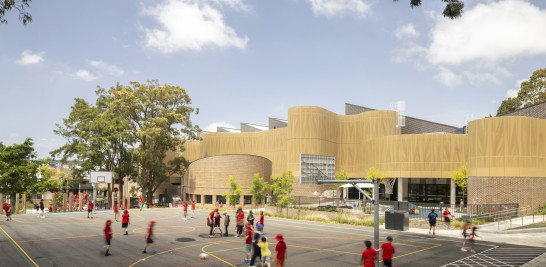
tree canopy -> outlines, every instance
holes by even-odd
[[[37,175],[41,161],[37,160],[37,156],[33,146],[33,139],[27,138],[23,143],[6,146],[0,141],[0,193],[12,195],[28,192],[38,181]]]
[[[528,80],[521,83],[520,88],[516,97],[510,97],[502,102],[497,111],[497,117],[513,111],[546,101],[546,68],[542,69],[535,70]]]
[[[255,173],[257,174],[254,174],[254,178],[251,183],[250,193],[252,193],[256,204],[261,203],[264,198],[265,198],[270,186],[267,182],[263,181],[263,178],[260,177],[259,173]]]
[[[462,189],[463,195],[466,195],[467,193],[468,178],[467,171],[467,167],[468,166],[464,165],[457,171],[453,171],[452,176],[452,177],[457,185],[458,186]]]
[[[283,172],[281,177],[271,177],[272,184],[271,185],[272,201],[273,205],[276,205],[283,208],[291,204],[295,203],[295,199],[290,198],[290,194],[293,189],[293,185],[295,178],[291,171]]]
[[[439,0],[442,2],[446,3],[446,6],[443,12],[443,16],[451,19],[455,19],[462,16],[464,7],[464,3],[462,1],[458,0]],[[422,2],[422,0],[410,0],[410,7],[412,8],[421,6]],[[400,0],[394,0],[393,1],[397,2]]]
[[[229,202],[231,206],[233,206],[237,205],[240,201],[240,196],[243,195],[243,190],[241,186],[239,184],[236,178],[230,175],[229,180],[227,184],[229,188],[229,191],[223,193],[223,195]]]
[[[30,7],[31,0],[0,0],[0,23],[7,24],[8,21],[5,18],[6,13],[12,9],[16,9],[19,13],[19,19],[25,26],[32,21],[32,15],[27,11]]]

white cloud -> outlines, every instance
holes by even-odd
[[[323,15],[327,17],[342,16],[342,15],[351,14],[358,16],[364,16],[371,12],[371,5],[361,0],[306,0],[312,5],[312,9],[315,16]]]
[[[110,74],[116,76],[120,76],[124,74],[124,70],[115,65],[106,63],[102,61],[92,61],[88,64],[93,67],[94,67],[99,70],[108,72]]]
[[[145,7],[144,14],[152,17],[159,25],[152,28],[144,27],[145,36],[145,46],[158,49],[164,53],[169,53],[184,50],[200,50],[207,46],[226,47],[234,47],[245,50],[248,42],[248,37],[240,37],[235,30],[226,24],[222,11],[224,7],[230,8],[239,11],[248,11],[242,0],[167,0],[162,3],[154,7]]]
[[[400,27],[395,30],[394,34],[397,39],[402,40],[402,39],[418,37],[420,34],[421,33],[417,32],[414,25],[410,23],[410,24],[405,25]]]
[[[213,122],[205,127],[204,130],[210,132],[215,132],[217,131],[217,127],[224,127],[231,128],[235,128],[234,126],[226,122]]]
[[[395,49],[394,51],[393,58],[394,62],[399,63],[403,63],[409,61],[417,62],[418,60],[422,58],[420,57],[425,54],[427,50],[426,48],[413,42],[409,41],[404,43],[401,47]]]
[[[507,91],[506,94],[506,98],[512,98],[517,97],[518,93],[518,90],[513,90],[511,89]]]
[[[460,77],[452,71],[442,66],[439,67],[439,72],[435,77],[435,79],[448,87],[453,88],[460,85],[462,82]]]
[[[74,73],[76,77],[85,81],[93,81],[99,78],[99,76],[97,75],[95,75],[86,70],[82,69],[80,69]]]
[[[44,61],[43,56],[46,53],[44,52],[33,53],[31,50],[26,50],[21,53],[21,58],[16,61],[17,64],[26,65],[32,64],[36,64]]]
[[[520,0],[506,0],[502,1],[478,4],[474,8],[467,10],[461,18],[454,20],[443,18],[438,20],[431,33],[431,43],[428,49],[427,58],[433,64],[448,64],[457,65],[463,63],[480,61],[497,62],[501,60],[527,55],[541,55],[546,54],[546,10],[542,10],[530,3]]]

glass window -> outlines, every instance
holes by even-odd
[[[316,180],[323,179],[335,179],[335,157],[333,156],[320,155],[300,154],[300,184],[317,184]]]
[[[221,195],[217,195],[217,200],[219,204],[222,203],[225,205],[227,203],[225,197]]]
[[[213,196],[211,195],[205,195],[205,204],[212,204],[213,200],[212,202]]]
[[[196,203],[201,203],[201,195],[196,195]]]
[[[250,196],[244,196],[244,203],[245,205],[249,205],[252,204],[252,195],[248,195]]]

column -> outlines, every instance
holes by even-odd
[[[69,212],[73,211],[73,192],[69,192],[69,207],[68,211],[71,211]]]
[[[82,211],[83,199],[81,192],[78,196],[78,206],[79,206],[78,210],[81,211]]]
[[[241,195],[239,201],[239,206],[240,204],[243,208],[244,206],[244,195]]]
[[[26,214],[26,207],[27,209],[26,200],[26,194],[25,192],[22,196],[22,208],[23,212],[21,213]]]
[[[215,207],[217,199],[217,195],[215,194],[213,195],[212,196],[212,203],[213,207]]]
[[[3,205],[4,201],[3,194],[0,193],[0,204],[2,204]],[[4,214],[3,206],[2,207],[2,208],[0,212],[0,214]]]
[[[53,193],[52,196],[52,202],[53,200],[52,208],[53,212],[56,212],[56,193]]]
[[[397,189],[397,201],[404,201],[404,187],[408,186],[404,184],[404,180],[406,179],[398,178],[396,182],[398,188]]]
[[[450,179],[450,199],[451,209],[454,209],[457,203],[456,202],[456,185],[454,179]]]
[[[202,208],[204,205],[205,199],[205,195],[202,194],[201,197],[201,202],[199,203],[201,206]]]
[[[15,202],[15,207],[14,214],[18,214],[19,212],[19,193],[16,193]]]
[[[66,212],[67,195],[66,193],[65,193],[63,193],[63,206],[61,210],[64,212]]]

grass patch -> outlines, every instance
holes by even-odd
[[[510,230],[516,230],[523,229],[540,228],[546,228],[546,222],[540,222],[542,223],[537,223],[523,226],[507,229]]]
[[[280,213],[276,213],[264,212],[264,216],[284,218],[299,220],[314,221],[326,223],[339,224],[356,225],[360,226],[373,227],[374,225],[374,219],[369,217],[363,218],[349,217],[342,213],[338,213],[338,215],[335,219],[331,219],[325,216],[316,215],[312,216],[303,216],[299,218],[296,216],[288,216],[285,214]],[[385,220],[383,216],[379,218],[379,224],[383,224]]]

